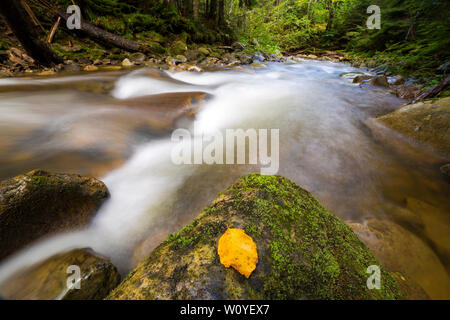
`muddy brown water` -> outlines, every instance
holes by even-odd
[[[420,284],[432,298],[450,298],[450,231],[450,185],[439,172],[439,166],[449,161],[420,148],[413,154],[391,144],[376,138],[365,124],[366,120],[399,108],[405,101],[397,98],[384,89],[352,84],[350,78],[339,76],[345,72],[363,72],[344,64],[301,60],[294,64],[272,63],[268,68],[249,72],[223,71],[208,73],[169,73],[143,69],[126,72],[109,72],[41,79],[0,79],[0,178],[7,178],[36,168],[93,175],[106,183],[112,195],[86,230],[39,241],[0,265],[0,281],[8,278],[18,269],[70,248],[90,246],[95,250],[110,257],[124,274],[169,234],[186,224],[221,191],[242,174],[260,171],[259,165],[175,165],[170,157],[173,146],[169,134],[176,128],[200,128],[205,132],[235,128],[280,129],[280,159],[278,174],[285,176],[314,194],[324,206],[344,220],[363,224],[371,220],[395,222],[399,229],[381,228],[387,239],[398,239],[395,243],[383,242],[376,244],[389,252],[385,257],[387,264],[405,272]],[[417,244],[410,249],[396,244],[412,237]],[[391,140],[399,138],[393,133]]]

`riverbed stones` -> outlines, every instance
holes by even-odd
[[[55,299],[68,300],[93,300],[102,299],[114,288],[120,283],[120,275],[115,267],[107,258],[96,253],[90,249],[76,249],[49,257],[43,261],[21,270],[13,274],[10,278],[0,285],[0,294],[7,299],[22,300],[51,300]],[[79,289],[67,287],[67,283],[70,276],[76,276],[76,271],[79,267],[80,275]]]
[[[125,58],[121,63],[122,66],[125,67],[130,67],[134,65],[133,61],[132,63],[128,58]]]
[[[389,84],[386,76],[382,75],[378,75],[370,79],[369,84],[374,85],[372,86],[387,87],[385,88],[389,87]]]
[[[414,85],[410,84],[399,84],[395,89],[395,93],[399,98],[411,100],[414,99],[420,95],[421,91],[421,87],[419,86]]]
[[[321,205],[310,193],[283,177],[254,174],[250,174],[240,178],[230,187],[224,191],[190,224],[177,233],[171,235],[131,272],[106,299],[395,299],[403,297],[394,278],[381,267],[383,283],[380,290],[368,290],[366,283],[368,266],[379,263],[351,229]],[[259,261],[250,278],[246,279],[234,269],[224,267],[221,263],[217,252],[218,240],[228,227],[243,229],[256,243]]]
[[[21,248],[42,237],[58,232],[75,229],[85,226],[103,203],[110,195],[104,183],[94,178],[72,174],[52,173],[41,170],[32,171],[0,182],[0,260]]]

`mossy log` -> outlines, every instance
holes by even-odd
[[[119,36],[104,30],[86,22],[82,20],[80,24],[81,28],[80,31],[84,32],[90,37],[108,44],[128,51],[135,52],[139,51],[142,52],[151,52],[150,48],[147,47],[136,42]],[[67,19],[71,16],[63,11],[59,10],[58,9],[57,13],[63,20],[67,21]]]

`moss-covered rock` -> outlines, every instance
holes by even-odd
[[[413,142],[419,142],[432,147],[444,156],[450,159],[450,96],[432,101],[420,102],[403,107],[393,112],[373,120],[366,122],[376,135],[383,129],[380,124],[400,133]]]
[[[47,300],[51,299],[74,300],[103,299],[111,290],[117,286],[120,281],[120,275],[114,265],[106,258],[96,253],[89,249],[76,249],[70,251],[52,256],[44,261],[19,271],[4,283],[0,285],[0,291],[1,295],[8,299]],[[75,275],[73,269],[69,269],[70,266],[76,266],[80,268],[80,276],[79,289],[68,287],[67,282],[69,276]]]
[[[222,193],[190,224],[177,233],[171,235],[128,275],[125,279],[107,298],[112,299],[396,299],[402,297],[395,279],[381,267],[383,281],[381,289],[369,290],[366,285],[368,275],[366,271],[369,265],[380,265],[369,250],[358,238],[349,227],[322,206],[310,193],[283,177],[251,174],[242,177]],[[248,280],[233,269],[224,267],[220,262],[217,251],[218,239],[226,231],[227,225],[231,228],[241,228],[252,237],[257,247],[259,262]]]
[[[187,49],[186,43],[180,40],[176,41],[170,46],[169,53],[174,56],[178,55],[182,55]]]
[[[101,181],[91,177],[85,177],[74,174],[65,174],[51,173],[40,170],[34,170],[29,173],[17,176],[0,182],[0,260],[24,246],[43,236],[60,231],[75,229],[86,225],[109,195],[107,188]]]

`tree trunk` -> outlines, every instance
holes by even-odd
[[[329,30],[331,30],[333,24],[334,16],[334,4],[332,0],[329,0],[328,3],[329,17],[328,22],[326,28],[327,32]]]
[[[210,5],[209,16],[211,20],[215,21],[217,14],[217,0],[210,0]]]
[[[218,17],[218,25],[220,26],[224,24],[224,0],[219,0]]]
[[[0,0],[0,12],[4,17],[9,26],[22,45],[26,52],[40,64],[49,67],[55,64],[61,63],[62,61],[44,42],[40,41],[38,36],[28,18],[25,14],[21,6],[19,1],[11,0]]]
[[[96,39],[104,42],[111,45],[124,49],[128,51],[135,51],[150,52],[149,48],[139,44],[134,41],[126,39],[106,31],[95,26],[85,22],[82,19],[81,23],[81,27],[80,31],[85,32],[89,36]],[[71,16],[63,11],[59,10],[58,9],[57,13],[63,20],[67,21],[67,19]]]
[[[195,18],[198,18],[199,14],[199,0],[193,0],[193,14]]]

